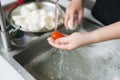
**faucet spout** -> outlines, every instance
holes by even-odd
[[[1,36],[3,44],[3,48],[7,51],[11,50],[12,48],[11,40],[9,34],[9,33],[6,26],[5,16],[3,12],[3,10],[1,4],[1,0],[0,1],[0,18],[1,32]]]

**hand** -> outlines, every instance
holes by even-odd
[[[69,19],[72,23],[71,22],[72,27],[74,24],[74,20],[75,22],[74,18],[77,13],[78,17],[77,19],[79,20],[77,20],[79,24],[82,18],[83,14],[82,0],[72,0],[70,4],[66,10],[65,20],[64,23],[67,30],[68,28],[68,23]]]
[[[67,34],[65,37],[59,38],[56,40],[54,41],[50,36],[48,39],[49,44],[53,46],[54,47],[67,50],[72,50],[77,48],[81,46],[86,44],[88,42],[85,42],[89,39],[86,39],[86,34],[84,33],[75,32],[70,35],[68,36]]]

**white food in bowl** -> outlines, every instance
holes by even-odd
[[[13,17],[12,15],[12,19],[15,21],[22,18],[22,16],[20,15],[14,15]]]
[[[55,12],[51,11],[49,13],[48,11],[48,16],[49,16],[53,19],[55,19]]]
[[[28,25],[26,23],[22,23],[24,24],[21,24],[21,28],[27,31],[28,29]]]
[[[54,20],[50,17],[47,17],[46,20],[46,27],[49,31],[50,30],[54,28],[55,28],[55,24]]]
[[[20,14],[14,15],[12,17],[13,22],[14,20],[15,25],[20,26],[21,26],[21,30],[33,32],[40,32],[44,31],[42,32],[49,30],[51,30],[55,28],[55,11],[43,9],[41,8],[42,9],[38,9],[35,3],[31,3],[29,4],[25,4],[27,5],[20,6],[19,13]],[[58,10],[59,11],[58,20],[58,25],[63,24],[64,19],[63,16],[64,18],[63,14],[64,10],[63,12]]]
[[[37,10],[32,10],[30,14],[29,12],[30,16],[28,17],[32,17],[39,16],[39,11]]]
[[[48,12],[48,11],[44,9],[38,9],[39,13],[41,16],[46,15],[49,15],[47,14]]]
[[[31,10],[33,10],[37,9],[37,5],[35,3],[31,3],[25,6],[27,7],[27,8]]]
[[[15,22],[16,25],[21,26],[24,22],[24,20],[22,19],[17,19]]]
[[[28,24],[28,30],[31,31],[36,31],[36,32],[40,31],[41,28],[36,24]]]
[[[26,7],[25,6],[21,8],[20,11],[20,15],[24,18],[30,17],[31,10],[30,10]]]
[[[40,20],[40,23],[38,24],[41,29],[41,30],[45,27],[46,23],[45,20]]]

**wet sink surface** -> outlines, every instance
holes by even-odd
[[[47,41],[47,37],[39,41],[35,44],[25,50],[14,56],[14,59],[26,69],[31,75],[35,77],[36,80],[119,80],[120,78],[120,56],[116,51],[112,50],[115,46],[112,44],[117,41],[98,43],[100,44],[95,44],[84,46],[72,51],[69,51],[57,49],[50,46]],[[86,24],[90,26],[96,26],[94,25],[89,25],[89,22],[85,22],[84,23],[85,26]],[[111,43],[114,47],[109,47]],[[119,39],[117,42],[119,42],[120,43]],[[89,31],[91,30],[89,29],[88,29]],[[109,44],[109,45],[106,44],[110,43]]]
[[[89,71],[91,68],[88,63],[86,58],[81,54],[80,54],[78,50],[70,51],[62,50],[54,48],[53,48],[47,43],[46,39],[43,39],[41,43],[41,40],[40,42],[36,44],[24,51],[14,56],[15,60],[16,60],[29,72],[38,80],[77,80],[79,79],[86,80],[85,76],[89,74],[90,71]]]

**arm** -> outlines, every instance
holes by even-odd
[[[50,38],[48,38],[48,40],[49,44],[50,44],[55,47],[58,48],[69,50],[72,50],[81,46],[89,44],[96,43],[108,40],[115,39],[119,39],[120,37],[120,21],[115,23],[104,27],[90,32],[81,33],[79,32],[75,32],[68,36],[61,38],[60,38],[55,41],[54,41]]]
[[[91,35],[91,39],[87,42],[92,43],[100,42],[113,39],[119,39],[120,37],[120,21],[115,23],[114,23],[110,25],[104,27],[96,30],[88,33],[89,35],[90,37]]]

